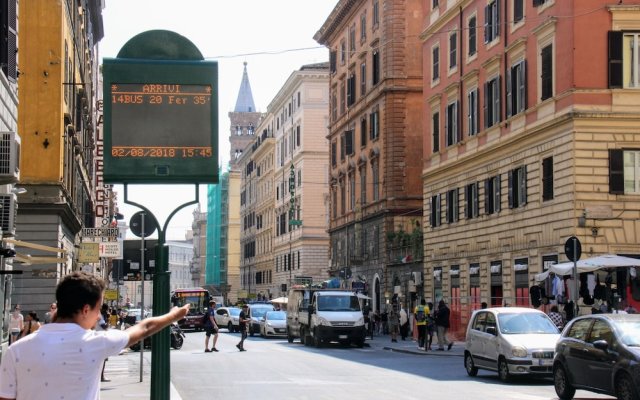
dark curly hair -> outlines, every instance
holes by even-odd
[[[58,285],[56,290],[57,312],[56,318],[71,318],[83,309],[84,305],[88,305],[92,308],[96,307],[102,299],[105,288],[105,284],[103,280],[89,274],[82,272],[75,272],[64,277]]]

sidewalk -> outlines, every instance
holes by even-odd
[[[150,352],[145,352],[142,382],[140,382],[140,360],[139,353],[133,352],[134,357],[122,355],[108,358],[105,369],[105,377],[111,381],[101,383],[101,400],[141,399],[149,399],[151,377]],[[431,357],[463,357],[464,351],[464,342],[455,342],[451,350],[437,351],[437,341],[435,337],[431,351],[419,350],[416,342],[410,336],[404,341],[399,338],[397,342],[391,342],[391,335],[375,335],[373,340],[368,338],[365,343],[365,348],[383,351],[389,351]],[[170,388],[170,400],[183,400],[175,388],[171,383]]]

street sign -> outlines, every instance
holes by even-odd
[[[140,211],[135,213],[130,220],[130,227],[131,231],[135,236],[142,237],[142,236],[147,237],[151,236],[155,232],[157,228],[155,220],[151,217],[148,213]],[[144,223],[144,233],[142,230],[143,221]]]
[[[289,225],[301,226],[302,224],[302,220],[297,220],[293,219],[289,221]]]
[[[581,244],[578,238],[572,235],[565,243],[565,254],[569,260],[574,262],[579,260],[581,256]],[[573,250],[575,246],[575,251]]]
[[[123,247],[121,241],[117,241],[115,242],[106,242],[98,243],[99,255],[101,257],[122,259],[123,255]]]
[[[93,243],[82,242],[80,245],[78,255],[78,263],[94,263],[99,262],[99,243]]]

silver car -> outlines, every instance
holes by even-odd
[[[286,325],[286,312],[282,311],[267,311],[263,316],[260,322],[260,335],[263,337],[277,337],[275,336],[285,337],[287,336]]]
[[[476,376],[479,369],[497,371],[501,380],[508,381],[511,376],[529,374],[547,376],[551,376],[555,346],[560,336],[559,330],[545,313],[537,309],[514,307],[491,308],[474,311],[467,328],[464,361],[465,368],[469,376]]]
[[[215,316],[215,321],[219,328],[227,328],[229,332],[239,332],[239,315],[241,310],[236,307],[220,307],[216,309]]]

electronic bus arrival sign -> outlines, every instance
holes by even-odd
[[[105,58],[103,63],[104,105],[104,167],[103,174],[105,183],[218,183],[218,151],[217,147],[218,105],[217,63],[203,60],[201,53],[188,39],[170,31],[149,31],[137,35],[124,45],[115,59]]]

